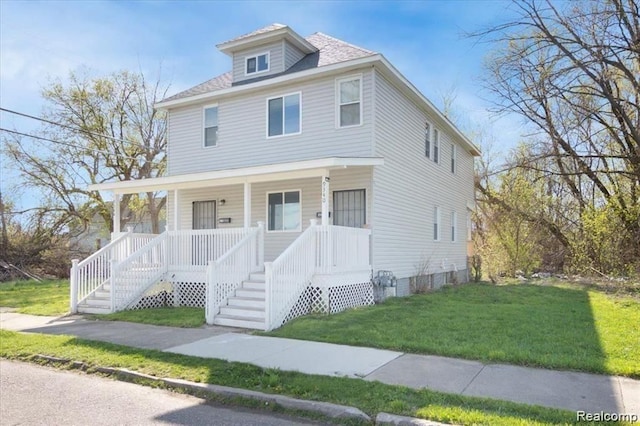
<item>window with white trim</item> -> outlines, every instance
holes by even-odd
[[[300,191],[283,191],[281,192],[275,192],[267,193],[267,213],[268,231],[301,231],[301,195]]]
[[[431,127],[429,123],[425,123],[425,154],[426,158],[430,158],[431,154]]]
[[[301,93],[291,94],[267,99],[267,136],[271,137],[292,134],[297,134],[301,132]]]
[[[451,214],[451,241],[455,243],[457,236],[457,214],[454,210]]]
[[[456,173],[457,148],[455,144],[451,144],[451,165],[450,163],[451,169],[451,173]]]
[[[203,147],[212,147],[217,145],[218,135],[218,106],[213,106],[211,107],[205,107],[203,113],[204,117],[203,140]]]
[[[269,71],[269,53],[258,54],[260,55],[250,56],[245,58],[245,74],[247,75]]]
[[[433,134],[434,138],[433,143],[433,160],[435,163],[439,163],[439,153],[440,149],[439,138],[439,130],[434,128],[434,132]]]
[[[337,100],[337,127],[343,127],[356,126],[362,124],[362,79],[359,75],[358,77],[349,77],[336,80]]]
[[[434,206],[433,227],[433,237],[434,241],[440,241],[440,209],[437,205],[435,208]]]

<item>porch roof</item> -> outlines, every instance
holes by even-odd
[[[103,183],[90,185],[88,190],[103,190],[121,194],[183,189],[205,186],[217,186],[237,184],[304,178],[321,176],[331,170],[352,167],[361,167],[382,165],[385,161],[381,157],[328,157],[317,159],[247,167],[161,177],[156,178]]]

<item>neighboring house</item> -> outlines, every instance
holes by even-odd
[[[112,191],[115,195],[162,190],[168,191],[167,214],[168,232],[156,238],[141,251],[103,257],[111,262],[111,273],[93,279],[82,274],[83,263],[76,267],[77,292],[72,299],[80,302],[80,309],[91,310],[90,301],[102,300],[108,310],[155,305],[154,297],[163,289],[164,303],[206,305],[207,322],[266,329],[278,327],[290,318],[313,311],[334,312],[348,307],[372,302],[370,277],[381,269],[391,271],[398,279],[398,293],[407,294],[411,277],[430,274],[432,282],[467,281],[467,256],[468,214],[474,203],[473,161],[479,150],[380,54],[350,44],[318,32],[304,39],[287,26],[275,24],[217,45],[231,60],[233,70],[162,101],[155,106],[168,112],[167,177],[94,185],[90,189]],[[127,287],[134,279],[145,284],[133,289]],[[149,284],[160,281],[164,287],[149,290]]]

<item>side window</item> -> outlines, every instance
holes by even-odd
[[[426,158],[430,158],[431,156],[431,127],[429,123],[425,123],[425,154]]]
[[[455,243],[457,236],[457,215],[455,211],[451,213],[451,241]]]
[[[451,145],[451,173],[456,173],[456,169],[457,151],[456,145],[452,144]]]
[[[435,208],[434,206],[433,228],[433,237],[434,241],[440,241],[440,208],[436,206]]]
[[[337,115],[337,127],[343,127],[356,126],[362,124],[362,79],[359,75],[358,77],[350,77],[336,80]]]
[[[217,105],[212,107],[205,107],[204,112],[204,122],[203,137],[204,141],[203,146],[206,147],[212,147],[217,145],[218,135],[218,109]]]
[[[433,160],[435,163],[439,163],[439,153],[440,149],[439,138],[439,130],[434,128],[434,132],[433,137],[434,135],[433,148]]]

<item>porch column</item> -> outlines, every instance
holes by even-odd
[[[247,229],[251,227],[251,183],[246,181],[244,184],[244,228]]]
[[[173,231],[175,231],[179,230],[180,226],[180,216],[179,199],[180,197],[178,188],[173,191],[174,198],[173,196]]]
[[[120,207],[121,195],[118,193],[114,193],[113,206],[113,232],[115,236],[121,232],[120,226],[121,216]]]
[[[330,179],[328,175],[328,171],[325,171],[322,176],[321,207],[321,223],[323,226],[329,224],[328,220],[329,218],[329,202],[330,190],[329,185]]]

